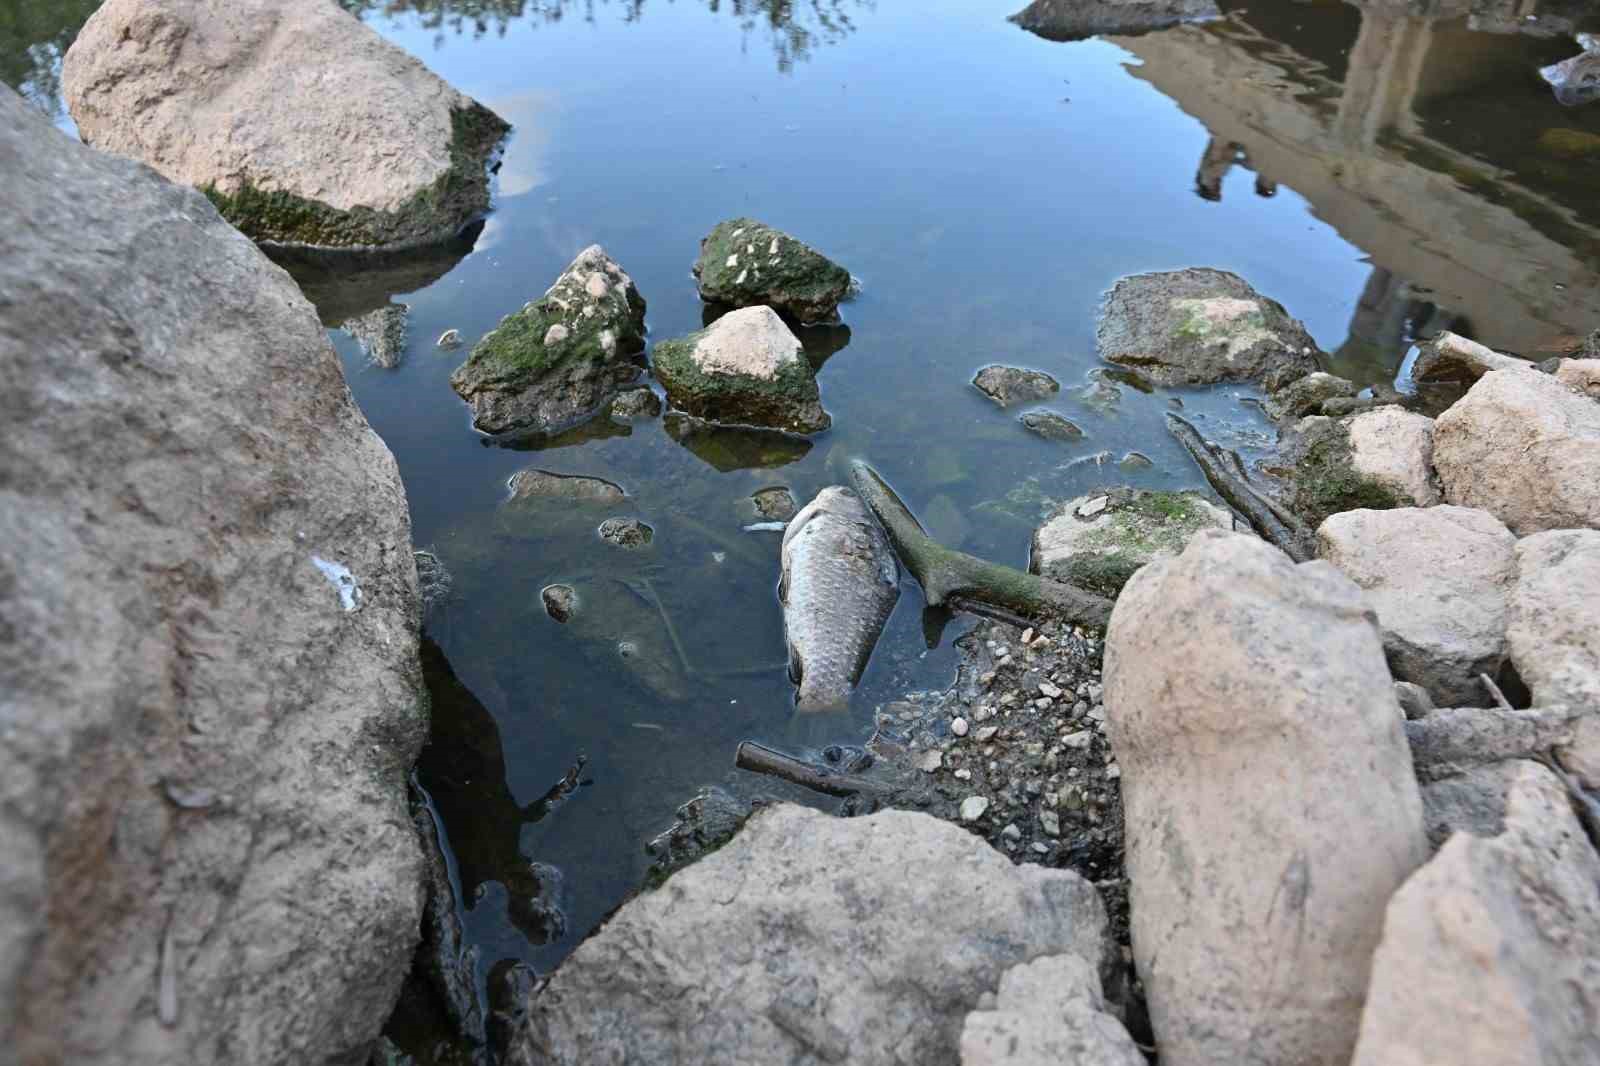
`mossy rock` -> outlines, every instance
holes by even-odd
[[[787,234],[752,219],[740,218],[719,223],[702,242],[700,255],[693,268],[702,300],[738,308],[762,304],[780,309],[807,323],[835,319],[839,302],[846,297],[851,283],[849,272],[809,246]]]
[[[1343,420],[1315,416],[1303,419],[1296,425],[1294,435],[1285,441],[1283,462],[1273,472],[1286,482],[1285,499],[1289,508],[1314,530],[1330,515],[1359,509],[1384,510],[1409,505],[1392,490],[1381,482],[1357,472],[1352,465],[1348,426]]]
[[[381,211],[363,207],[345,210],[283,190],[263,188],[250,182],[228,192],[207,184],[200,188],[226,220],[253,240],[285,244],[343,248],[395,248],[424,245],[448,240],[490,208],[490,187],[487,166],[511,128],[505,121],[477,103],[452,110],[451,166],[397,210]]]
[[[1552,128],[1544,131],[1539,138],[1538,144],[1542,153],[1552,158],[1564,160],[1600,159],[1600,134],[1569,128]]]
[[[1137,569],[1158,558],[1177,556],[1194,536],[1205,529],[1229,530],[1233,524],[1230,512],[1195,492],[1150,491],[1119,488],[1081,496],[1065,504],[1035,532],[1030,569],[1038,573],[1114,599]]]
[[[800,343],[769,307],[735,310],[703,330],[655,346],[651,365],[673,408],[714,424],[778,429],[800,433],[812,433],[828,429],[832,420],[822,408],[814,371],[805,357]]]
[[[610,402],[620,387],[638,378],[642,368],[636,359],[645,346],[645,303],[628,275],[597,244],[582,251],[542,297],[505,318],[478,342],[466,362],[451,375],[451,387],[472,406],[474,427],[489,433],[525,430],[551,433],[592,417]]]

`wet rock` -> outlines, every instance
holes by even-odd
[[[434,608],[450,601],[453,594],[454,578],[435,552],[428,550],[418,550],[413,553],[417,572],[420,604],[424,618]]]
[[[1289,508],[1313,529],[1332,515],[1358,509],[1379,510],[1401,506],[1406,502],[1392,486],[1393,481],[1384,474],[1367,474],[1357,468],[1348,422],[1323,416],[1309,416],[1282,427],[1271,471],[1283,481],[1282,497]],[[1374,468],[1383,466],[1379,462],[1368,460]]]
[[[1321,371],[1316,371],[1289,383],[1286,387],[1270,396],[1265,405],[1268,415],[1276,420],[1323,412],[1325,404],[1331,401],[1354,398],[1357,388],[1349,380]]]
[[[1318,554],[1361,586],[1376,614],[1393,678],[1423,685],[1440,706],[1476,705],[1490,699],[1478,675],[1498,676],[1507,654],[1506,630],[1509,594],[1515,570],[1515,537],[1488,512],[1450,506],[1379,511],[1359,510],[1331,516],[1317,531]]]
[[[703,301],[741,308],[762,304],[787,312],[805,324],[836,318],[838,304],[847,296],[851,281],[849,272],[809,246],[786,234],[747,217],[720,222],[701,243],[701,252],[692,270]]]
[[[1370,959],[1389,894],[1426,858],[1421,802],[1377,631],[1360,590],[1325,562],[1296,566],[1280,551],[1250,536],[1203,531],[1177,558],[1155,562],[1133,577],[1118,600],[1106,639],[1105,704],[1112,747],[1122,770],[1135,961],[1145,985],[1161,1059],[1170,1066],[1230,1062],[1344,1064],[1354,1044]]]
[[[1397,503],[1428,508],[1442,502],[1433,467],[1433,420],[1395,406],[1386,406],[1353,417],[1345,425],[1350,451],[1350,467],[1357,476],[1376,482],[1393,493]]]
[[[1564,359],[1555,372],[1556,380],[1565,385],[1594,399],[1600,400],[1600,358]]]
[[[386,306],[342,322],[340,328],[354,339],[369,363],[382,369],[395,369],[404,357],[407,335],[407,305],[392,303]]]
[[[1352,1066],[1385,1066],[1400,1062],[1431,1066],[1469,1062],[1572,1063],[1600,1061],[1600,972],[1594,963],[1600,952],[1600,860],[1572,812],[1568,796],[1548,770],[1529,762],[1519,765],[1508,796],[1504,832],[1490,840],[1459,833],[1401,886],[1388,906],[1381,941],[1372,959],[1372,978]]]
[[[1396,698],[1406,719],[1415,720],[1424,717],[1435,709],[1434,701],[1426,688],[1412,682],[1400,681],[1393,684]]]
[[[1046,440],[1061,442],[1073,442],[1083,438],[1084,432],[1076,423],[1054,412],[1042,410],[1026,412],[1018,419],[1022,426],[1036,435]]]
[[[513,474],[508,481],[511,501],[524,501],[544,499],[556,499],[610,503],[623,500],[626,494],[620,486],[600,478],[559,474],[536,468],[527,468]]]
[[[1012,967],[1039,955],[1070,954],[1100,969],[1108,958],[1104,911],[1093,886],[1071,872],[1016,866],[966,831],[923,814],[893,811],[843,820],[786,804],[758,811],[728,845],[673,875],[661,888],[632,899],[572,954],[530,1005],[528,1026],[511,1050],[510,1063],[693,1062],[711,1065],[758,1062],[947,1062],[955,1060],[964,1013]]]
[[[1412,367],[1411,377],[1419,383],[1454,382],[1474,382],[1490,371],[1508,369],[1534,371],[1534,365],[1525,360],[1496,352],[1483,345],[1445,330],[1432,340],[1420,345],[1418,356]]]
[[[1510,594],[1507,634],[1510,655],[1523,682],[1530,688],[1535,704],[1564,703],[1600,707],[1600,532],[1589,530],[1564,530],[1538,533],[1518,541],[1515,550],[1516,579]]]
[[[657,344],[652,355],[653,373],[665,388],[670,402],[677,409],[714,424],[742,425],[811,433],[827,430],[832,420],[821,405],[814,371],[804,356],[800,342],[770,307],[754,306],[727,313],[710,326],[682,338]]]
[[[660,397],[648,386],[623,390],[611,403],[610,414],[613,419],[627,420],[655,418],[661,415],[663,407]]]
[[[999,365],[991,365],[980,369],[971,382],[979,391],[1003,408],[1019,403],[1048,398],[1059,392],[1059,383],[1051,376],[1041,372]]]
[[[65,137],[37,110],[0,86],[0,159],[26,161],[0,182],[0,350],[9,398],[0,453],[0,690],[5,693],[4,893],[0,893],[0,1045],[8,1062],[126,1064],[227,1061],[286,1065],[364,1055],[391,1009],[421,929],[424,865],[407,804],[407,777],[428,727],[417,663],[418,597],[406,498],[393,458],[354,405],[324,328],[293,282],[195,192]]]
[[[744,824],[755,808],[719,787],[708,787],[678,807],[673,825],[650,841],[645,848],[653,861],[647,876],[647,882],[656,887],[671,874],[726,844]]]
[[[452,351],[459,349],[464,344],[459,330],[453,328],[443,331],[436,341],[436,347],[441,350]]]
[[[630,517],[605,519],[596,530],[601,540],[614,546],[626,549],[638,549],[649,545],[653,538],[653,528],[639,519]]]
[[[547,615],[558,623],[567,623],[578,606],[578,598],[576,590],[570,585],[554,584],[545,587],[541,592],[541,599]]]
[[[1103,368],[1094,368],[1087,373],[1085,384],[1076,390],[1074,397],[1078,403],[1100,415],[1108,417],[1116,415],[1120,410],[1122,391],[1115,382],[1115,378],[1112,373]]]
[[[1318,370],[1318,347],[1299,321],[1292,319],[1281,305],[1263,296],[1237,275],[1217,270],[1194,268],[1171,272],[1134,275],[1120,279],[1107,295],[1095,330],[1101,356],[1109,362],[1139,369],[1162,385],[1198,385],[1229,381],[1253,381],[1275,392],[1292,381]]]
[[[171,180],[203,189],[227,220],[255,239],[340,247],[411,245],[447,239],[489,208],[488,163],[509,128],[499,117],[444,83],[415,59],[335,4],[246,0],[220,5],[202,0],[108,0],[85,25],[62,63],[63,95],[84,140],[97,148],[143,161]]]
[[[757,515],[764,520],[785,522],[792,518],[798,509],[798,504],[789,488],[782,485],[759,490],[752,494],[750,498]]]
[[[1002,975],[994,1005],[968,1013],[960,1038],[961,1066],[1058,1066],[1067,1062],[1083,1066],[1144,1066],[1145,1061],[1120,1021],[1107,1011],[1098,974],[1086,961],[1076,955],[1051,955],[1014,967]]]
[[[1446,501],[1491,512],[1520,537],[1547,529],[1600,527],[1600,403],[1567,387],[1552,376],[1517,370],[1488,372],[1455,404],[1435,421],[1434,462]]]
[[[1222,17],[1214,0],[1035,0],[1008,20],[1048,41],[1076,41],[1105,34],[1124,36],[1162,30],[1180,23]]]
[[[415,965],[443,1006],[456,1033],[475,1044],[482,1044],[487,1036],[483,1007],[478,998],[476,976],[479,953],[477,947],[468,945],[459,915],[460,902],[456,899],[446,858],[441,848],[433,812],[422,802],[413,802],[413,819],[425,858],[427,901],[423,914],[421,942],[418,946]]]
[[[1539,69],[1540,76],[1551,86],[1558,102],[1565,106],[1575,106],[1600,99],[1600,37],[1587,33],[1580,33],[1576,35],[1577,44],[1585,50],[1582,54]]]
[[[1153,559],[1175,556],[1203,529],[1232,530],[1232,514],[1196,493],[1118,489],[1110,492],[1079,497],[1065,504],[1033,534],[1030,571],[1114,598],[1134,573]]]
[[[1118,465],[1121,470],[1128,473],[1150,469],[1154,465],[1152,460],[1141,452],[1131,451],[1124,454]]]
[[[643,350],[645,303],[628,275],[596,244],[580,252],[542,297],[505,318],[476,344],[467,360],[450,376],[451,387],[472,407],[474,427],[489,434],[521,429],[549,434],[588,419],[610,402],[620,387],[636,379],[641,370],[634,358]]]

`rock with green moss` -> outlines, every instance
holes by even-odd
[[[1354,460],[1348,420],[1311,415],[1291,425],[1281,433],[1277,457],[1268,463],[1265,471],[1278,477],[1284,487],[1280,494],[1289,509],[1314,529],[1333,514],[1359,509],[1386,510],[1408,504],[1391,478],[1364,471]]]
[[[1222,382],[1255,381],[1274,391],[1318,369],[1319,348],[1301,323],[1290,316],[1280,304],[1264,296],[1235,274],[1212,269],[1192,268],[1177,271],[1134,275],[1120,279],[1106,297],[1095,332],[1100,354],[1110,363],[1137,368],[1160,385],[1201,385]]]
[[[62,63],[65,99],[85,141],[98,148],[143,161],[171,180],[203,189],[226,219],[253,239],[331,247],[399,247],[445,241],[489,209],[489,166],[510,127],[499,116],[449,86],[413,57],[333,3],[285,3],[273,0],[107,0],[85,26]]]
[[[1277,420],[1322,412],[1329,401],[1354,398],[1358,390],[1352,381],[1318,370],[1294,381],[1270,396],[1265,405],[1268,415]]]
[[[1034,533],[1030,565],[1032,572],[1115,598],[1134,572],[1154,559],[1177,556],[1196,534],[1205,529],[1233,529],[1231,512],[1193,492],[1148,491],[1120,488],[1083,496],[1066,503]]]
[[[709,423],[773,428],[802,433],[817,433],[830,427],[831,418],[822,407],[813,369],[805,357],[801,343],[769,306],[753,306],[729,312],[701,331],[656,345],[652,359],[653,372],[665,389],[672,407]]]
[[[480,340],[465,363],[452,374],[451,387],[472,406],[474,427],[489,434],[516,431],[552,433],[589,419],[612,401],[620,388],[638,377],[642,370],[635,356],[643,351],[645,303],[628,275],[596,244],[579,254],[543,296],[503,319],[495,329]]]
[[[805,323],[835,319],[839,302],[849,293],[850,273],[801,241],[752,219],[740,218],[719,223],[702,242],[700,256],[692,269],[703,301],[740,308],[764,304],[787,312]]]

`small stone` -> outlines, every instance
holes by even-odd
[[[1076,750],[1085,750],[1091,746],[1093,739],[1093,732],[1088,730],[1081,730],[1063,737],[1061,742],[1064,747]]]
[[[1106,778],[1113,780],[1121,779],[1121,771],[1119,766],[1114,765],[1107,768],[1106,773]]]
[[[986,688],[993,684],[996,678],[995,671],[989,671],[980,675],[979,680],[980,684]]]
[[[995,712],[993,708],[987,705],[981,705],[974,713],[974,719],[980,722],[985,721],[994,716]]]
[[[1109,496],[1101,495],[1079,506],[1077,512],[1078,516],[1087,518],[1093,517],[1105,511],[1109,503]]]
[[[1087,686],[1087,696],[1093,702],[1098,703],[1102,700],[1103,688],[1102,684],[1092,683]]]
[[[653,538],[653,528],[636,518],[611,518],[602,522],[597,531],[600,539],[610,544],[627,549],[635,549],[644,547],[650,544]]]
[[[1014,823],[1009,823],[1002,829],[1001,836],[1006,840],[1015,842],[1020,840],[1022,836],[1022,832],[1018,826]]]
[[[1039,821],[1042,829],[1049,836],[1057,838],[1060,834],[1059,817],[1055,810],[1047,809],[1042,809],[1039,815]]]
[[[969,730],[969,725],[967,721],[964,717],[956,717],[951,724],[951,730],[954,735],[958,737],[965,737]]]
[[[984,816],[990,805],[989,799],[982,796],[970,796],[963,800],[960,806],[960,816],[963,821],[970,823],[975,822]]]
[[[918,768],[926,773],[933,773],[941,768],[943,760],[942,754],[938,749],[926,751],[917,761]]]
[[[570,585],[554,584],[544,588],[540,595],[547,614],[558,623],[566,623],[577,606],[577,593]]]
[[[979,729],[975,735],[976,739],[979,743],[986,743],[995,737],[998,732],[998,727],[994,726],[986,726]]]
[[[1103,705],[1097,705],[1089,710],[1088,716],[1093,722],[1102,723],[1105,721],[1105,711]]]
[[[462,344],[462,338],[459,330],[451,328],[441,334],[436,343],[437,348],[448,350],[458,349]]]
[[[1062,696],[1062,690],[1050,682],[1046,681],[1038,684],[1038,690],[1042,696],[1048,697],[1053,699]]]
[[[1006,645],[1000,645],[993,649],[995,656],[999,659],[1004,659],[1010,655],[1010,648]]]
[[[1043,842],[1035,842],[1030,846],[1034,852],[1041,855],[1047,855],[1050,851],[1050,846]]]
[[[971,779],[971,771],[966,769],[959,769],[954,772],[954,776],[958,779],[963,781],[967,781]]]
[[[1086,714],[1089,710],[1089,704],[1084,700],[1079,700],[1074,704],[1073,711],[1074,716],[1080,717]]]
[[[1130,451],[1123,456],[1119,463],[1119,468],[1125,472],[1130,472],[1147,469],[1153,466],[1152,460],[1142,453],[1135,451]]]
[[[1031,627],[1024,630],[1021,636],[1021,642],[1026,645],[1031,644],[1035,633],[1034,629]]]

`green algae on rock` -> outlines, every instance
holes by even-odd
[[[800,342],[770,307],[756,306],[732,311],[704,329],[678,339],[657,344],[652,357],[653,372],[665,388],[673,408],[713,423],[773,428],[802,433],[820,432],[831,426],[831,418],[822,407],[813,369],[805,357]]]
[[[1204,529],[1233,530],[1232,514],[1195,492],[1147,491],[1120,488],[1079,497],[1063,505],[1052,517],[1035,531],[1030,562],[1031,571],[1114,599],[1136,570],[1155,559],[1179,555],[1192,537]]]
[[[749,218],[739,218],[719,223],[702,242],[700,255],[693,269],[702,300],[740,308],[763,304],[786,311],[803,322],[829,321],[837,316],[837,306],[850,290],[850,273],[809,246],[784,233]]]
[[[550,433],[592,417],[610,402],[621,387],[633,381],[642,370],[634,357],[643,351],[645,302],[629,277],[597,244],[583,250],[539,300],[504,318],[496,328],[480,340],[465,363],[451,375],[451,386],[472,407],[474,428],[490,433],[525,430]]]

